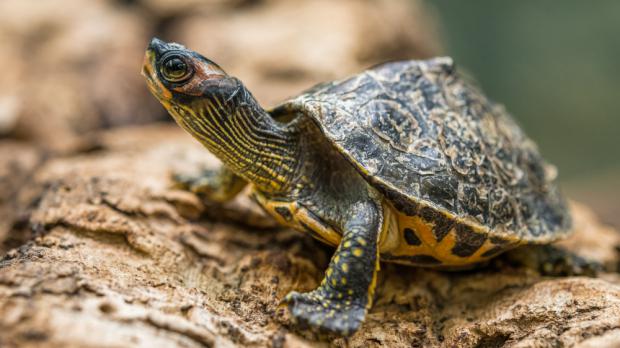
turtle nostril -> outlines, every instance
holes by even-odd
[[[154,47],[159,46],[164,44],[164,42],[158,38],[157,37],[153,37],[150,43],[150,46]]]
[[[158,38],[154,37],[150,42],[148,48],[148,49],[160,54],[164,51],[166,47],[166,43]]]

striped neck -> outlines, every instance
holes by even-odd
[[[177,123],[192,135],[221,160],[230,169],[256,186],[260,191],[273,194],[290,192],[294,188],[299,162],[299,141],[298,132],[276,121],[259,105],[251,94],[238,80],[234,79],[238,85],[232,91],[228,88],[218,88],[208,92],[204,95],[173,104],[170,109]]]

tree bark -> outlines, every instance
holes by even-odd
[[[359,347],[366,346],[417,347],[549,347],[562,346],[599,347],[620,345],[620,276],[612,271],[602,272],[598,278],[545,278],[533,271],[500,262],[476,271],[446,273],[386,264],[382,265],[375,304],[361,330],[349,339],[322,340],[308,333],[294,331],[287,310],[278,303],[291,290],[305,291],[317,286],[333,250],[300,233],[285,229],[273,229],[273,223],[245,195],[223,208],[206,207],[191,193],[171,189],[170,173],[174,170],[194,170],[202,166],[216,165],[208,153],[172,124],[122,129],[100,133],[98,150],[43,162],[40,154],[28,147],[5,142],[0,143],[3,159],[15,169],[2,171],[0,190],[23,184],[5,202],[4,221],[14,221],[0,231],[3,257],[0,262],[0,347],[202,347],[206,346],[295,347],[326,345]],[[573,204],[577,233],[562,245],[606,265],[607,270],[617,269],[620,234],[598,223],[596,217],[584,206]],[[228,218],[251,219],[263,223],[264,229],[250,228]]]

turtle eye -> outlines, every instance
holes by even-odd
[[[188,79],[192,75],[193,71],[181,56],[175,56],[166,57],[161,66],[161,73],[164,78],[170,82],[178,83]]]

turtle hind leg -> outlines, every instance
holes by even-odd
[[[594,277],[603,269],[602,265],[596,262],[588,260],[565,249],[554,245],[528,245],[509,251],[505,254],[505,258],[509,261],[537,271],[542,275],[547,276],[585,276]]]
[[[377,254],[377,239],[381,226],[381,219],[377,207],[374,203],[364,205],[354,210],[357,216],[344,225],[344,232],[340,244],[331,260],[321,285],[316,289],[307,293],[290,292],[283,301],[288,303],[291,314],[298,325],[311,328],[322,333],[334,334],[340,336],[347,336],[352,334],[359,328],[365,317],[366,313],[372,302],[379,260]]]

